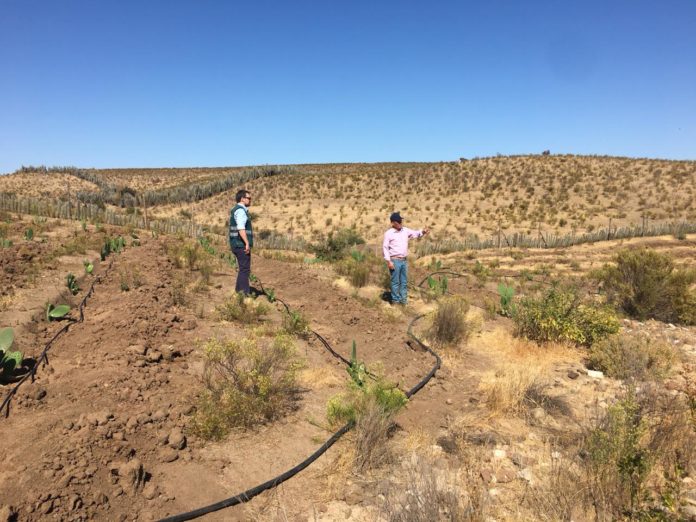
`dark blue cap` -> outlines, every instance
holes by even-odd
[[[402,222],[402,218],[399,212],[395,212],[391,214],[390,219],[391,222],[396,222],[400,223]]]

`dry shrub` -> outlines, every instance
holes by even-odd
[[[511,414],[516,415],[524,413],[528,408],[540,406],[544,408],[547,397],[545,391],[548,385],[541,377],[541,372],[538,366],[527,364],[515,364],[506,366],[494,372],[490,372],[481,378],[480,389],[484,397],[485,403],[493,414]]]
[[[609,298],[631,316],[641,320],[652,318],[667,322],[690,324],[696,324],[696,291],[692,288],[696,280],[696,269],[676,269],[672,257],[650,249],[627,249],[618,253],[614,260],[616,264],[606,266],[596,275],[602,282]]]
[[[240,341],[211,339],[204,346],[203,392],[200,394],[191,429],[202,438],[220,440],[234,427],[246,427],[273,420],[292,408],[301,392],[297,382],[297,373],[301,366],[292,339],[286,335],[279,334],[273,340],[246,338]]]
[[[430,335],[439,345],[455,345],[462,341],[466,341],[471,332],[471,326],[466,319],[466,315],[469,309],[469,303],[461,297],[455,296],[443,299],[439,302],[432,321],[432,325],[430,329]]]
[[[653,339],[637,333],[623,333],[609,337],[591,346],[589,354],[589,366],[594,369],[601,370],[609,376],[617,379],[650,380],[659,380],[665,377],[669,372],[675,359],[675,352],[667,342]]]
[[[696,461],[696,430],[684,395],[673,396],[650,386],[644,386],[640,392],[631,387],[594,422],[580,433],[565,455],[558,454],[552,461],[549,472],[539,476],[540,481],[530,488],[530,494],[525,497],[525,503],[543,520],[576,520],[584,514],[586,518],[604,522],[616,520],[653,520],[670,521],[685,520],[686,516],[681,511],[685,501],[681,478],[694,474]]]
[[[361,386],[354,380],[350,381],[348,391],[333,397],[329,400],[327,407],[327,418],[332,425],[347,422],[355,422],[355,447],[353,463],[353,468],[358,472],[362,472],[376,468],[388,461],[389,454],[387,442],[393,427],[393,416],[404,407],[408,400],[403,392],[392,383],[381,377],[374,378],[366,378]]]
[[[231,297],[216,307],[216,311],[221,320],[230,321],[240,321],[246,323],[252,323],[260,321],[268,312],[269,308],[263,302],[248,296],[240,292],[233,293]]]
[[[381,515],[390,522],[432,522],[441,521],[470,522],[482,522],[487,520],[487,499],[485,489],[478,475],[477,465],[466,465],[458,474],[455,470],[437,468],[431,461],[414,453],[403,472],[403,483],[391,483],[390,488],[386,493]]]

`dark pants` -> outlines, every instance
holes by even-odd
[[[244,248],[234,248],[233,252],[237,260],[238,268],[238,273],[235,290],[237,292],[241,292],[247,295],[250,293],[250,287],[249,283],[251,260],[251,254],[245,253]]]

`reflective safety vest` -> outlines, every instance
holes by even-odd
[[[238,203],[231,211],[229,223],[229,241],[231,249],[238,248],[245,248],[244,242],[239,234],[238,226],[234,218],[235,212],[239,209],[243,209],[247,217],[245,229],[250,247],[253,247],[253,233],[251,219],[247,209]]]

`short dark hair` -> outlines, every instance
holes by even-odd
[[[242,198],[246,197],[249,192],[248,190],[244,189],[240,189],[236,194],[235,199],[238,204],[240,202]]]

